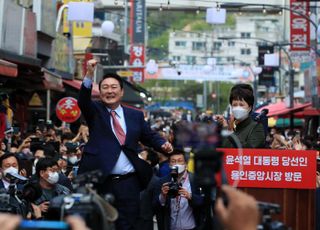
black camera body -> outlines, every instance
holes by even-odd
[[[18,214],[25,218],[31,209],[31,203],[37,199],[43,194],[38,184],[28,181],[27,183],[23,176],[12,174],[12,175],[8,173],[5,177],[10,178],[10,184],[8,190],[2,189],[0,191],[0,212],[7,213]],[[18,182],[23,182],[25,183],[22,190],[20,191],[16,189]]]
[[[57,221],[62,219],[67,216],[72,215],[78,215],[82,217],[85,221],[88,226],[92,229],[103,229],[102,222],[103,224],[101,213],[97,204],[93,201],[93,197],[88,194],[83,194],[77,193],[75,194],[71,194],[71,196],[67,196],[63,195],[53,198],[50,202],[47,218],[46,219],[51,221],[53,220]],[[72,203],[72,205],[69,204]]]
[[[174,166],[169,168],[171,169],[171,171],[170,173],[172,180],[169,184],[168,187],[169,185],[168,197],[173,198],[177,197],[178,196],[179,190],[182,186],[181,183],[178,183],[178,167]]]
[[[93,185],[92,183],[98,183],[101,179],[103,175],[102,175],[101,171],[97,170],[95,171],[87,172],[87,173],[78,175],[74,180],[75,189],[77,192],[70,195],[62,195],[54,198],[50,201],[50,205],[48,211],[48,220],[58,220],[62,221],[65,216],[72,215],[78,215],[82,217],[85,221],[88,227],[93,230],[107,230],[114,229],[114,225],[113,222],[118,218],[118,214],[116,210],[110,203],[111,198],[104,197],[104,198],[100,196],[92,189]]]
[[[261,218],[260,223],[257,228],[257,229],[266,230],[285,230],[290,229],[283,223],[279,221],[275,220],[272,219],[272,214],[280,214],[281,212],[281,210],[280,205],[273,203],[262,202],[258,202],[258,206],[261,214]]]

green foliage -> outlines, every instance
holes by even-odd
[[[217,27],[233,27],[235,24],[235,19],[232,14],[228,14],[226,23],[222,25],[211,25],[205,22],[205,11],[198,14],[189,11],[187,12],[166,10],[164,6],[163,11],[152,11],[148,12],[148,17],[147,21],[148,25],[148,58],[152,58],[158,60],[163,60],[167,58],[168,52],[169,32],[177,30],[178,31],[182,31],[187,25],[189,30],[196,32],[207,31],[211,31]],[[191,99],[196,105],[196,96],[203,93],[203,84],[194,81],[155,80],[147,80],[141,85],[153,94],[153,101],[161,102],[174,99],[181,100],[187,100]],[[219,113],[222,113],[226,108],[229,103],[228,101],[230,89],[233,85],[232,83],[222,82],[218,83],[214,82],[207,83],[212,85],[212,92],[208,90],[208,97],[207,99],[208,109],[217,107],[217,100],[219,99],[220,110]],[[217,87],[219,87],[217,98],[215,99],[211,98],[211,93],[217,91]]]
[[[197,22],[193,22],[191,25],[191,30],[194,31],[207,31],[212,30],[212,26],[209,24],[203,21],[195,21]]]

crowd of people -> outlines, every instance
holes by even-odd
[[[0,164],[1,177],[0,184],[0,195],[10,194],[10,203],[0,203],[0,210],[18,214],[20,216],[0,215],[0,225],[4,219],[12,218],[12,223],[18,224],[21,219],[42,220],[50,219],[50,206],[54,198],[75,193],[75,179],[79,176],[98,169],[103,173],[98,182],[94,182],[94,189],[102,196],[111,193],[114,197],[113,203],[119,214],[115,224],[116,229],[153,229],[155,218],[159,229],[183,230],[200,229],[208,224],[207,205],[203,189],[195,178],[191,157],[193,146],[177,142],[176,127],[195,121],[206,124],[214,124],[218,127],[230,131],[229,135],[216,142],[216,147],[235,148],[241,147],[248,148],[294,149],[296,150],[319,149],[320,141],[302,136],[301,130],[281,130],[274,128],[269,129],[263,121],[255,121],[253,112],[254,98],[251,86],[244,84],[235,85],[231,91],[229,100],[233,114],[227,118],[221,115],[201,114],[194,116],[189,112],[170,117],[152,116],[146,117],[142,111],[120,104],[124,92],[122,80],[117,74],[106,74],[99,84],[101,101],[91,101],[92,82],[96,61],[90,59],[80,92],[78,103],[84,119],[76,134],[67,126],[58,127],[49,122],[43,126],[38,126],[30,133],[24,134],[16,130],[6,123],[6,128],[1,135]],[[212,223],[221,225],[226,229],[256,229],[259,219],[258,207],[254,198],[229,186],[224,185],[218,190],[226,196],[229,204],[225,205],[221,198],[213,199],[209,207],[212,208],[213,218]],[[66,220],[73,229],[86,229],[86,223],[82,219],[72,217]],[[317,184],[320,187],[320,177],[318,173]],[[21,198],[28,201],[21,206]],[[235,137],[239,143],[234,142]]]

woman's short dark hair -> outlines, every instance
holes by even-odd
[[[230,93],[229,102],[231,105],[233,100],[244,100],[249,106],[253,107],[254,101],[253,89],[252,89],[251,85],[247,84],[238,84],[234,86],[233,86]]]
[[[117,80],[118,81],[121,88],[122,90],[123,88],[123,81],[122,79],[118,74],[114,73],[109,73],[105,74],[102,78],[99,83],[99,91],[101,88],[102,81],[108,78],[113,78]]]

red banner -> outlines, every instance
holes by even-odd
[[[144,80],[144,75],[145,53],[145,28],[146,22],[145,24],[146,16],[146,0],[130,0],[131,3],[130,14],[130,60],[129,62],[131,66],[135,66],[131,70],[133,74],[132,80],[136,82],[142,83]]]
[[[134,68],[130,69],[133,73],[133,81],[142,83],[144,80],[144,66],[143,68],[145,61],[145,52],[144,45],[132,45],[130,51],[130,64],[131,66],[135,66],[138,68]]]
[[[306,151],[288,150],[255,149],[243,149],[243,153],[240,157],[237,149],[218,149],[224,152],[224,166],[229,183],[232,184],[236,181],[239,181],[238,187],[274,188],[283,188],[306,189],[315,189],[316,185],[316,156],[317,152],[310,150]]]
[[[310,21],[308,15],[310,8],[310,3],[306,1],[290,0],[290,35],[291,51],[306,51],[310,49]]]

